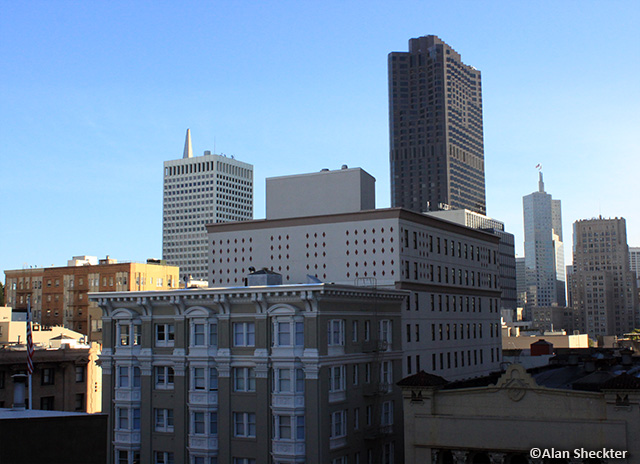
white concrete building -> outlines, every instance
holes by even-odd
[[[446,210],[429,212],[425,214],[469,227],[486,231],[497,235],[500,239],[499,249],[500,287],[502,292],[501,297],[501,309],[508,309],[515,310],[517,307],[517,294],[515,244],[515,240],[514,235],[505,231],[503,222],[473,211],[466,209],[452,209]]]
[[[402,314],[403,376],[425,369],[451,379],[480,376],[498,370],[501,356],[498,239],[495,235],[399,208],[392,208],[329,215],[208,225],[209,263],[209,284],[214,287],[243,285],[245,276],[252,267],[258,269],[265,267],[282,274],[285,283],[305,283],[310,276],[321,281],[411,290],[410,304]]]
[[[168,263],[180,267],[180,277],[190,276],[194,279],[205,279],[207,274],[207,249],[205,224],[233,221],[241,221],[253,218],[253,166],[225,156],[212,154],[206,150],[203,156],[193,158],[190,131],[187,130],[183,159],[164,161],[163,227],[163,257]]]

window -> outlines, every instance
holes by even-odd
[[[174,324],[156,324],[156,346],[160,347],[165,346],[174,346],[175,337],[174,328]]]
[[[116,422],[118,430],[129,430],[129,410],[126,408],[116,408]]]
[[[291,432],[291,416],[283,415],[278,415],[275,417],[276,423],[276,431],[277,433],[276,438],[283,439],[292,439]]]
[[[352,342],[357,342],[358,340],[358,322],[357,320],[353,320],[352,323]]]
[[[332,392],[339,391],[343,391],[346,389],[345,382],[345,366],[344,365],[340,366],[334,366],[329,368],[329,390]]]
[[[380,381],[383,386],[388,386],[390,389],[392,382],[392,361],[383,361],[380,366]]]
[[[328,345],[333,346],[340,345],[344,345],[344,320],[340,319],[336,319],[334,320],[330,320],[328,324]]]
[[[218,330],[217,323],[210,323],[209,328],[209,342],[210,346],[217,347],[218,343]]]
[[[234,341],[234,346],[255,346],[255,324],[252,322],[242,322],[240,323],[233,323]]]
[[[118,369],[118,386],[122,388],[126,388],[129,387],[129,367],[127,366],[120,366]]]
[[[54,385],[55,379],[55,373],[54,368],[43,368],[42,370],[41,385]]]
[[[155,431],[162,432],[174,432],[174,424],[173,409],[154,409],[154,417]]]
[[[360,408],[355,408],[354,411],[354,430],[359,430],[360,427],[359,424]]]
[[[140,452],[136,450],[116,450],[117,464],[136,464],[140,463]]]
[[[241,412],[233,412],[234,434],[235,437],[256,437],[256,417],[255,413]]]
[[[392,425],[393,423],[393,401],[387,401],[382,404],[381,419],[381,423],[383,426]]]
[[[332,413],[330,416],[330,421],[331,425],[330,436],[332,438],[337,438],[346,436],[346,410],[342,410]]]
[[[79,393],[75,395],[75,410],[78,411],[84,411],[85,409],[85,396],[83,393]]]
[[[304,323],[302,322],[296,322],[294,323],[295,329],[295,345],[298,346],[304,346]]]
[[[128,324],[119,324],[119,345],[122,346],[129,346],[130,344],[130,325]]]
[[[386,342],[390,349],[392,341],[392,322],[389,320],[380,320],[380,331],[379,335],[381,341]]]
[[[173,452],[169,452],[155,451],[154,454],[154,464],[174,464],[174,454]]]
[[[191,387],[194,390],[205,390],[206,386],[205,385],[205,367],[194,367],[191,371],[192,374]]]
[[[365,341],[369,341],[370,339],[370,322],[369,320],[365,320],[364,323],[364,339]]]
[[[234,457],[233,460],[233,464],[256,464],[256,460],[252,458],[238,458]]]
[[[77,383],[81,383],[85,381],[85,366],[75,366],[75,382]]]
[[[353,374],[352,380],[353,386],[358,385],[359,381],[359,364],[354,364],[353,367],[352,376]]]
[[[40,400],[40,409],[48,411],[50,411],[54,409],[54,397],[52,396],[43,396]]]
[[[251,392],[255,391],[256,386],[255,379],[255,369],[251,367],[237,367],[233,369],[234,391],[247,392]]]
[[[217,391],[218,389],[218,373],[217,368],[210,368],[209,371],[209,390],[212,391]]]
[[[365,381],[366,383],[370,383],[371,381],[371,363],[366,363],[365,366]]]
[[[216,410],[211,412],[209,412],[209,434],[212,435],[217,436],[218,432],[218,418]]]
[[[392,464],[394,461],[394,444],[395,443],[391,442],[389,443],[385,443],[383,447],[383,457],[382,464]]]
[[[277,391],[282,392],[291,392],[291,369],[277,369],[276,373],[277,383]]]
[[[133,327],[133,333],[132,342],[134,346],[141,346],[142,329],[140,324],[134,324]]]
[[[198,412],[192,412],[192,426],[191,433],[196,434],[205,435],[205,412],[200,411]]]
[[[205,346],[205,323],[198,323],[193,325],[193,331],[192,346]]]
[[[298,393],[303,393],[305,389],[305,384],[304,386],[305,380],[305,374],[303,369],[299,368],[295,370],[296,376],[296,380],[295,391]]]
[[[155,389],[174,389],[174,369],[169,366],[155,366]]]
[[[277,322],[276,325],[277,331],[276,335],[277,345],[280,346],[291,346],[291,326],[289,322]]]

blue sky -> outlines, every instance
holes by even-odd
[[[255,218],[264,218],[264,177],[349,167],[362,167],[377,178],[377,207],[389,207],[387,53],[407,50],[408,38],[435,33],[461,53],[464,62],[482,70],[488,215],[504,221],[522,253],[522,196],[537,190],[537,164],[542,162],[547,190],[562,201],[567,264],[571,259],[571,224],[577,219],[625,216],[630,246],[640,246],[639,168],[640,90],[640,1],[505,1],[366,1],[228,1],[135,1],[0,1],[0,195],[3,215],[0,224],[0,270],[65,264],[72,255],[86,254],[138,261],[161,256],[162,161],[181,157],[186,129],[191,128],[195,154],[214,149],[255,165]]]

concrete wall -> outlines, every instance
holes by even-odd
[[[316,173],[266,178],[266,219],[277,219],[352,212],[375,209],[375,179],[370,175],[360,168],[353,168],[330,171],[321,171]]]

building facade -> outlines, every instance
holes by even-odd
[[[499,238],[495,235],[399,208],[391,208],[340,214],[273,220],[259,220],[229,224],[212,224],[207,226],[209,245],[209,280],[211,287],[243,285],[244,276],[250,268],[266,268],[282,274],[285,283],[305,283],[310,277],[319,281],[409,290],[411,294],[408,309],[402,312],[403,376],[424,369],[440,373],[452,379],[480,376],[498,369],[501,355],[500,334]]]
[[[100,345],[92,342],[91,346],[71,344],[54,349],[37,346],[33,354],[34,371],[32,376],[33,388],[32,386],[33,409],[96,413],[102,411],[102,371],[97,362],[100,351]],[[5,345],[0,352],[0,408],[11,408],[14,397],[14,384],[12,374],[26,374],[27,366],[26,345]]]
[[[637,285],[640,290],[640,247],[629,247],[630,266],[630,270],[635,273],[637,281]]]
[[[436,36],[428,36],[409,39],[409,52],[391,52],[388,57],[389,91],[391,203],[393,207],[402,207],[419,212],[441,209],[443,205],[470,210],[486,214],[481,74],[479,70],[462,62],[460,54]]]
[[[627,242],[625,218],[604,219],[600,217],[595,219],[576,221],[574,225],[573,244],[573,303],[581,318],[582,331],[592,336],[622,335],[640,326],[636,277],[629,267],[629,248]]]
[[[295,175],[266,178],[266,219],[280,219],[288,217],[295,217],[314,216],[335,213],[342,213],[375,209],[375,178],[360,168],[349,168],[344,164],[340,170],[334,170],[324,169],[319,172]]]
[[[85,256],[78,256],[68,261],[68,266],[32,269],[10,270],[5,271],[5,300],[8,306],[12,306],[15,312],[25,312],[29,297],[31,301],[33,321],[44,327],[62,326],[89,336],[89,341],[102,341],[102,311],[88,299],[88,292],[148,290],[161,290],[179,287],[178,268],[166,265],[156,260],[150,260],[146,263],[121,263],[108,256],[104,259]]]
[[[372,462],[386,464],[403,462],[402,419],[399,390],[394,383],[402,376],[400,314],[404,309],[407,292],[318,283],[126,293],[93,294],[91,298],[104,310],[105,343],[102,357],[104,404],[109,413],[109,463],[267,464]]]
[[[476,229],[482,230],[498,236],[500,240],[499,245],[499,262],[501,297],[501,309],[506,309],[515,310],[518,306],[515,248],[515,240],[514,235],[505,231],[503,222],[496,220],[485,215],[464,209],[439,211],[427,213],[431,216],[454,222]]]
[[[217,155],[205,150],[203,156],[193,157],[190,130],[187,130],[183,159],[164,162],[163,195],[163,243],[162,254],[167,263],[180,267],[180,279],[191,276],[195,280],[205,280],[207,273],[207,249],[205,224],[232,221],[241,221],[253,218],[253,166],[223,155]]]
[[[521,464],[569,463],[582,464],[614,462],[627,463],[636,462],[640,447],[637,438],[640,426],[635,413],[640,403],[640,380],[626,373],[595,385],[587,392],[560,386],[563,378],[554,379],[553,371],[539,374],[533,377],[521,365],[513,364],[501,375],[485,379],[484,383],[455,383],[423,372],[402,380],[405,421],[405,429],[414,431],[405,439],[405,463],[410,464],[473,464],[496,463]],[[578,370],[577,366],[571,366],[572,373]]]
[[[566,306],[565,287],[565,269],[560,200],[554,200],[551,195],[545,192],[542,171],[539,175],[539,190],[523,197],[525,244],[524,242],[526,272],[525,276],[527,288],[527,310],[534,306]]]

